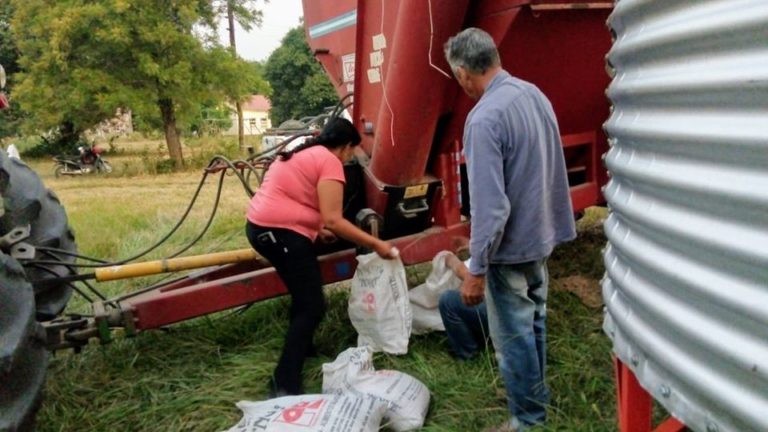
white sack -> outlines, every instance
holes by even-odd
[[[390,370],[375,371],[372,362],[372,348],[367,347],[350,348],[339,354],[335,362],[323,364],[323,392],[345,394],[356,393],[374,397],[386,403],[388,407],[384,416],[386,426],[397,432],[414,430],[422,427],[429,407],[430,395],[429,389],[417,379],[407,374],[398,371]]]
[[[432,259],[432,269],[424,283],[410,290],[409,294],[412,310],[412,334],[423,334],[432,331],[446,331],[438,309],[440,295],[445,291],[451,289],[459,289],[462,282],[446,263],[446,258],[454,253],[449,251],[441,251]]]
[[[373,397],[357,394],[325,394],[323,395],[311,395],[289,396],[259,402],[241,401],[236,404],[243,411],[243,417],[238,424],[230,428],[228,432],[378,432],[387,404]]]
[[[348,306],[349,317],[358,334],[358,346],[371,346],[374,351],[382,351],[392,354],[406,354],[411,330],[411,312],[405,271],[402,262],[399,258],[388,260],[381,258],[375,253],[357,256],[358,265],[352,280],[351,291]]]

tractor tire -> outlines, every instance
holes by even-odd
[[[23,241],[35,247],[34,260],[47,261],[58,261],[62,264],[25,265],[25,273],[34,290],[37,317],[40,321],[52,319],[63,311],[72,293],[70,284],[50,280],[76,273],[67,265],[75,262],[76,244],[63,207],[54,193],[44,187],[38,175],[24,163],[16,159],[8,158],[4,152],[0,152],[0,196],[3,200],[4,210],[0,216],[0,237],[17,227],[29,225],[31,229],[30,236]],[[36,248],[46,246],[63,250],[69,254],[51,254]]]
[[[0,252],[0,342],[0,410],[0,431],[27,431],[33,429],[34,417],[40,405],[47,367],[49,354],[45,346],[45,332],[36,320],[35,304],[33,288],[26,280],[24,270],[14,258]]]

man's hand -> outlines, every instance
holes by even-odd
[[[467,273],[467,274],[463,281],[461,288],[461,297],[464,304],[468,306],[474,306],[481,303],[484,299],[485,275],[474,275]]]

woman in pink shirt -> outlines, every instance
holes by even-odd
[[[313,244],[321,230],[325,236],[332,234],[373,250],[383,258],[395,258],[392,245],[368,234],[342,217],[342,207],[345,178],[342,164],[352,157],[354,147],[361,143],[360,135],[351,122],[340,117],[329,121],[319,135],[291,151],[278,153],[278,158],[270,167],[261,186],[250,202],[247,214],[246,234],[252,247],[273,265],[286,286],[291,296],[290,322],[281,356],[270,383],[270,397],[302,394],[302,371],[304,361],[312,346],[313,335],[325,313],[325,300],[323,295],[321,272]]]

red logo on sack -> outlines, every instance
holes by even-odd
[[[285,423],[297,426],[311,427],[316,423],[320,416],[320,411],[327,400],[321,399],[313,402],[303,402],[284,409],[280,416],[275,420],[276,422]]]
[[[372,291],[371,293],[366,294],[363,299],[363,302],[366,306],[366,308],[368,312],[372,312],[375,308],[375,297]]]

